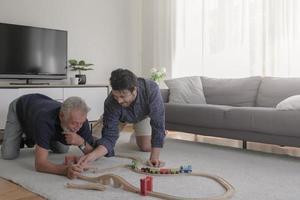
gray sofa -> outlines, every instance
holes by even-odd
[[[200,104],[190,103],[172,103],[168,100],[173,89],[161,89],[162,95],[165,102],[165,111],[166,129],[183,132],[241,140],[289,146],[300,147],[300,110],[280,110],[276,109],[276,105],[283,100],[291,96],[300,94],[300,78],[285,78],[263,77],[253,77],[237,79],[219,79],[204,77],[198,77],[201,82],[206,102]]]

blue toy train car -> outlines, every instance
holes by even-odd
[[[191,165],[187,165],[185,166],[180,166],[180,170],[179,168],[180,173],[191,173],[192,171],[192,166]]]

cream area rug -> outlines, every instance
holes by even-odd
[[[300,159],[289,157],[217,146],[206,144],[171,139],[167,139],[160,158],[166,162],[166,167],[176,167],[183,165],[191,164],[194,172],[201,172],[218,175],[226,180],[234,186],[236,190],[233,200],[299,200],[300,196]],[[34,167],[34,158],[33,149],[23,149],[19,158],[15,160],[9,161],[0,159],[0,176],[19,184],[28,189],[43,196],[48,199],[59,200],[64,200],[68,199],[77,200],[87,199],[94,200],[105,199],[109,200],[116,199],[156,199],[151,197],[145,197],[108,186],[106,190],[102,192],[100,191],[69,189],[65,187],[67,183],[87,183],[81,180],[70,180],[65,177],[56,175],[35,172]],[[179,176],[160,177],[154,176],[154,191],[162,192],[183,197],[208,197],[222,194],[224,191],[217,183],[209,179],[199,177]],[[117,153],[138,156],[144,159],[148,158],[150,154],[137,151],[137,146],[128,143],[130,134],[121,134],[116,149]],[[139,187],[139,180],[146,176],[135,173],[124,168],[117,168],[107,172],[119,175],[124,178],[132,184]],[[122,164],[129,164],[130,160],[126,159],[113,157],[114,158],[102,158],[96,161],[95,165],[99,169],[111,168],[111,167]],[[50,154],[50,160],[56,163],[62,163],[65,155],[61,154]],[[100,173],[86,172],[85,175],[92,176],[97,176],[101,175]],[[75,154],[80,154],[79,150],[73,148],[70,153]]]

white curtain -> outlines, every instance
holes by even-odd
[[[153,8],[154,6],[153,13],[153,66],[159,68],[163,67],[167,69],[167,74],[170,78],[172,69],[172,64],[174,59],[175,45],[176,40],[175,39],[175,16],[176,10],[175,5],[176,7],[176,1],[172,0],[152,0]]]
[[[177,0],[174,8],[176,13],[175,46],[176,46],[172,68],[172,77],[176,77],[196,75],[201,75],[213,77],[242,77],[255,75],[288,77],[295,76],[300,76],[300,2],[297,0]]]

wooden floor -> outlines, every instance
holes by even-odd
[[[38,195],[28,191],[22,187],[4,179],[0,178],[0,200],[40,200],[45,199]]]
[[[170,132],[169,130],[168,137],[183,140],[193,141],[206,143],[219,145],[233,147],[238,148],[242,148],[242,141],[223,138],[212,137],[208,136],[204,136],[198,135],[179,132]],[[247,150],[250,150],[263,152],[277,154],[282,155],[286,155],[296,157],[300,157],[300,148],[283,146],[276,145],[266,144],[251,142],[247,142]]]
[[[13,183],[4,179],[0,178],[0,200],[40,200],[45,199],[37,195],[28,191],[20,186]],[[173,132],[168,131],[167,138],[172,138],[176,139],[201,142],[214,144],[234,147],[238,148],[242,148],[242,142],[240,141],[228,139],[203,136],[185,133]],[[272,145],[256,143],[248,142],[248,149],[256,151],[268,152],[270,153],[287,155],[291,156],[300,157],[300,148],[286,147],[281,147],[277,145]],[[127,132],[131,133],[132,132],[130,128],[127,128]]]

